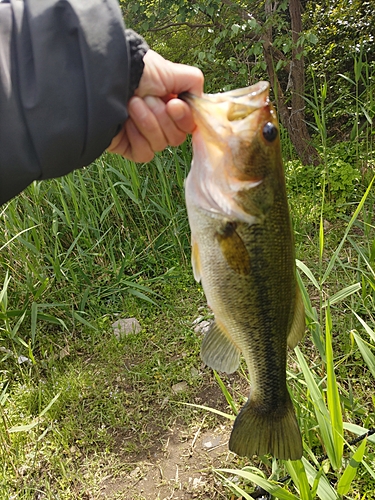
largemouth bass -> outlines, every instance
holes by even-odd
[[[193,163],[185,185],[187,207],[192,241],[192,263],[195,280],[201,281],[208,303],[216,317],[202,343],[201,356],[205,364],[216,370],[231,373],[237,370],[242,352],[248,367],[251,384],[250,396],[235,420],[229,443],[229,449],[241,456],[270,454],[281,459],[299,459],[302,455],[302,440],[286,381],[287,344],[293,348],[303,336],[305,325],[305,312],[300,292],[296,280],[294,243],[288,207],[280,147],[279,130],[275,111],[269,100],[269,83],[260,82],[248,88],[198,97],[186,93],[179,96],[191,105],[197,127],[193,134]]]

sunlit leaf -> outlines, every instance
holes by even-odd
[[[360,445],[351,458],[343,474],[340,479],[338,484],[337,489],[338,494],[342,495],[346,495],[350,490],[351,484],[355,477],[357,472],[358,467],[362,461],[364,453],[366,446],[366,439],[364,439]]]
[[[357,333],[353,332],[353,335],[360,351],[364,360],[373,376],[375,379],[375,357],[368,346]]]
[[[333,352],[332,347],[332,335],[331,337],[332,323],[329,305],[326,310],[326,339],[327,389],[327,398],[328,408],[330,413],[333,436],[334,454],[331,458],[335,457],[335,461],[332,464],[333,468],[337,470],[341,467],[341,464],[343,452],[343,427],[341,406],[334,368]]]
[[[234,474],[245,479],[250,481],[256,484],[272,495],[281,500],[300,500],[296,496],[272,482],[257,475],[247,471],[236,469],[218,469],[219,472],[227,473],[232,475]]]

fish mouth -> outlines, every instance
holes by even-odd
[[[180,94],[178,97],[190,105],[196,125],[205,137],[220,143],[227,141],[228,136],[234,135],[241,136],[247,136],[253,133],[257,130],[261,116],[257,111],[268,108],[268,110],[272,107],[269,98],[269,90],[270,86],[268,82],[260,81],[254,85],[243,88],[215,94],[204,94],[200,97],[187,92]]]
[[[221,115],[222,120],[224,117],[230,122],[244,119],[255,111],[262,108],[269,103],[269,90],[270,86],[268,82],[264,81],[260,81],[254,85],[221,93],[211,94],[204,94],[200,97],[187,92],[181,93],[178,97],[189,104],[192,108],[196,119],[200,122],[199,115],[203,116],[212,113]]]

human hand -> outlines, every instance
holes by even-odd
[[[112,141],[107,151],[119,154],[136,162],[147,162],[153,158],[155,151],[161,151],[168,145],[177,146],[185,140],[187,133],[191,133],[195,127],[193,117],[188,104],[177,98],[179,93],[187,91],[200,96],[203,91],[203,76],[201,71],[197,68],[168,61],[154,51],[150,50],[144,56],[144,70],[138,87],[135,92],[135,96],[130,99],[128,106],[129,118]]]

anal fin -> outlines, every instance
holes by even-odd
[[[234,372],[238,368],[240,360],[240,350],[233,342],[229,336],[225,331],[224,327],[216,320],[211,326],[203,340],[201,348],[201,358],[205,364],[215,370],[224,372],[229,374]]]

